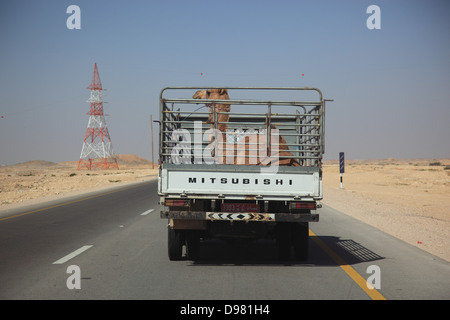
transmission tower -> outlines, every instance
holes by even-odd
[[[90,97],[88,101],[90,104],[90,111],[86,114],[90,116],[78,165],[78,170],[83,169],[118,169],[117,157],[114,154],[110,136],[107,127],[103,110],[102,84],[101,83],[96,63],[95,63],[92,81],[88,88],[90,91]]]

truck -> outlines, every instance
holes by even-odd
[[[276,243],[277,253],[280,260],[306,260],[308,255],[309,223],[320,221],[317,210],[323,197],[322,184],[322,159],[325,149],[325,103],[333,100],[325,100],[320,89],[307,87],[166,87],[160,91],[159,153],[158,195],[164,208],[160,213],[160,218],[168,220],[168,256],[170,260],[198,260],[202,241],[218,239],[240,243],[262,239],[270,239]]]

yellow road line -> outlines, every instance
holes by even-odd
[[[79,202],[95,198],[122,191],[138,187],[139,185],[134,185],[125,188],[104,193],[99,194],[76,200],[66,202],[56,205],[43,208],[11,216],[3,218],[0,218],[0,221],[11,219],[22,216],[38,212],[44,211],[50,209],[59,207]]]
[[[312,238],[327,255],[332,258],[335,263],[351,278],[367,293],[372,300],[387,300],[384,296],[373,287],[359,274],[338,255],[331,249],[313,232],[309,229],[309,233]]]

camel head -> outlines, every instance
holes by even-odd
[[[193,95],[193,99],[214,99],[229,100],[228,91],[227,89],[210,89],[206,90],[199,90]]]
[[[223,100],[229,100],[228,89],[208,89],[206,90],[199,90],[193,95],[193,99],[202,99]],[[224,123],[219,123],[218,128],[221,132],[225,132],[227,127],[226,121],[227,123],[229,120],[229,114],[218,114],[218,122],[226,122]],[[216,112],[230,112],[230,104],[216,104],[215,107]],[[212,103],[206,106],[208,106],[210,110],[208,119],[207,123],[213,124],[214,120],[213,119],[213,113],[214,107]]]

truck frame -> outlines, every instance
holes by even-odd
[[[170,260],[181,260],[186,255],[187,259],[195,260],[199,258],[200,240],[215,238],[226,240],[253,240],[264,238],[276,240],[279,260],[291,259],[306,260],[308,256],[309,222],[319,222],[319,215],[315,210],[321,207],[322,191],[322,159],[325,143],[325,102],[320,89],[305,87],[168,87],[160,91],[160,110],[158,194],[165,209],[160,212],[160,217],[168,220],[168,255]],[[232,96],[256,94],[258,98],[205,99],[181,98],[186,92],[191,93],[195,90],[209,90],[227,89]],[[218,132],[221,114],[220,105],[227,105],[232,108],[227,114],[227,132]],[[313,99],[273,99],[287,92],[292,95],[313,96]],[[296,165],[278,165],[275,158],[280,161],[284,159],[294,159]],[[219,159],[221,148],[232,151],[226,157]],[[257,161],[265,158],[273,159],[268,166]],[[252,140],[249,136],[258,137]]]

